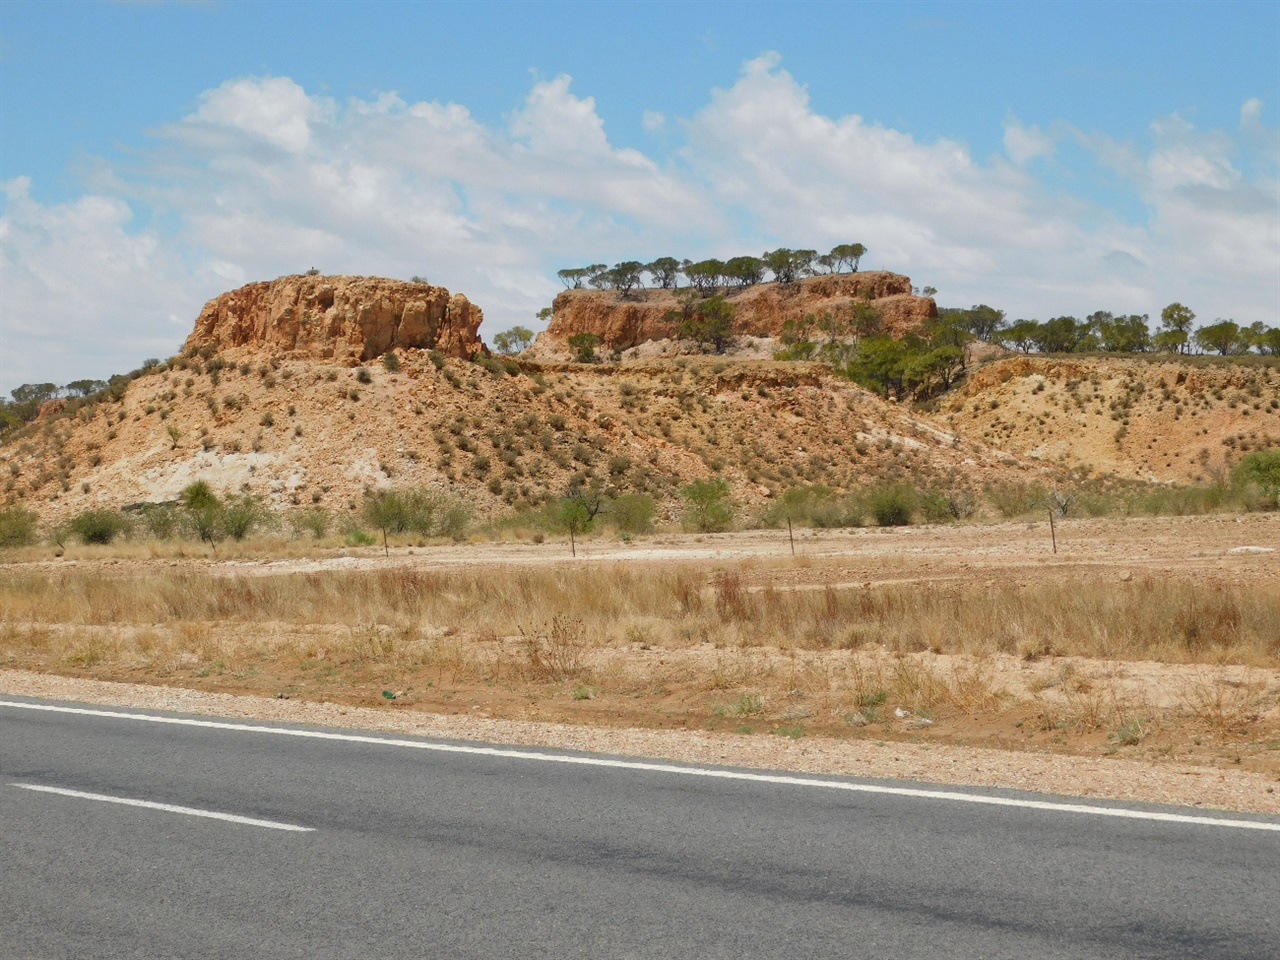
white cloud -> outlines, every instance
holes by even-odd
[[[643,124],[681,141],[672,161],[613,145],[593,97],[576,95],[567,75],[534,83],[521,106],[499,124],[483,124],[463,104],[406,101],[392,91],[342,103],[308,93],[288,77],[234,79],[202,95],[192,113],[153,132],[153,144],[125,165],[91,161],[86,195],[62,204],[40,204],[23,177],[9,183],[0,222],[0,325],[5,390],[26,379],[66,380],[123,370],[178,346],[204,299],[244,282],[307,269],[407,277],[416,273],[465,293],[486,309],[488,334],[531,318],[557,291],[555,268],[581,263],[667,255],[695,257],[754,252],[779,244],[819,248],[855,240],[871,248],[863,266],[896,269],[939,289],[944,303],[992,302],[1017,317],[1109,310],[1154,313],[1170,300],[1182,300],[1202,315],[1277,322],[1280,204],[1274,130],[1264,126],[1258,100],[1243,103],[1238,134],[1199,130],[1178,115],[1156,120],[1146,146],[1008,116],[1003,125],[1005,155],[976,160],[963,142],[945,138],[929,142],[854,115],[825,117],[774,53],[747,62],[731,87],[714,90],[702,110],[677,122],[649,110]],[[1039,180],[1029,160],[1054,155],[1053,168],[1071,181],[1078,155],[1055,152],[1055,143],[1074,135],[1147,216],[1137,223]],[[135,211],[157,214],[141,227]],[[1254,166],[1239,158],[1247,144]]]
[[[1044,132],[1036,125],[1026,126],[1017,118],[1011,115],[1006,118],[1004,126],[1003,144],[1007,155],[1017,166],[1023,166],[1034,158],[1052,155],[1055,147],[1053,138]]]
[[[182,262],[149,231],[130,230],[133,213],[124,200],[89,194],[66,204],[42,205],[30,196],[31,180],[21,176],[2,185],[6,201],[0,220],[0,382],[6,392],[20,382],[55,382],[60,384],[83,378],[97,378],[131,369],[147,356],[166,356],[175,351],[187,334],[200,302]]]
[[[311,140],[311,124],[332,112],[327,102],[309,97],[303,88],[287,77],[276,78],[231,80],[201,95],[199,108],[184,120],[192,124],[222,126],[253,135],[287,151],[298,152],[306,149]]]
[[[655,132],[664,128],[666,124],[666,117],[664,113],[650,109],[646,109],[643,113],[642,118],[642,124],[645,129],[651,132]]]

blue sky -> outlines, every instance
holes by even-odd
[[[203,301],[238,284],[317,266],[326,272],[427,276],[483,306],[486,336],[532,317],[555,294],[558,267],[633,258],[722,256],[779,246],[867,245],[864,267],[896,270],[937,289],[945,306],[989,302],[1016,316],[1084,315],[1098,309],[1153,314],[1178,299],[1201,317],[1280,323],[1280,3],[191,3],[2,3],[0,16],[0,391],[23,382],[101,377],[177,351]]]

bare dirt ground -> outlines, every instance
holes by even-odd
[[[369,573],[476,578],[497,596],[510,584],[536,575],[604,590],[624,571],[645,579],[693,569],[711,599],[683,619],[664,606],[629,617],[615,629],[588,621],[589,642],[568,648],[579,660],[562,672],[544,670],[523,623],[515,631],[475,614],[430,614],[409,622],[294,622],[266,617],[205,623],[135,621],[21,611],[13,599],[0,608],[0,692],[295,722],[321,723],[735,765],[929,780],[1280,814],[1280,621],[1254,617],[1256,642],[1248,648],[1171,646],[1156,659],[1063,655],[1041,636],[1016,650],[983,650],[979,637],[936,637],[902,649],[866,636],[815,649],[793,639],[753,633],[750,616],[723,630],[727,601],[752,611],[750,598],[806,597],[979,598],[1000,591],[1149,591],[1153,603],[1176,604],[1180,587],[1233,598],[1234,610],[1271,596],[1280,582],[1280,515],[1070,520],[1058,524],[1054,554],[1048,522],[796,532],[794,559],[786,530],[707,535],[660,534],[634,541],[588,540],[571,558],[567,543],[482,542],[393,548],[389,558],[371,547],[292,557],[263,546],[214,557],[193,548],[159,548],[151,557],[73,548],[62,558],[30,553],[0,565],[0,587],[51,577],[59,583],[142,585],[178,574],[200,584],[314,582]]]

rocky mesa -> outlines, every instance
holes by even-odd
[[[190,354],[207,347],[219,352],[239,347],[342,363],[363,363],[394,349],[435,349],[446,355],[466,359],[485,351],[478,332],[484,314],[462,294],[451,295],[447,289],[425,283],[361,276],[292,275],[269,281],[252,283],[216,297],[204,306],[183,349]]]
[[[856,301],[871,302],[877,309],[887,332],[898,337],[938,313],[934,299],[913,294],[909,276],[877,270],[873,272],[823,274],[790,283],[771,282],[730,289],[723,296],[734,308],[733,333],[742,336],[777,337],[788,320],[799,321],[809,315],[848,313]],[[671,316],[684,306],[675,291],[662,289],[640,290],[624,295],[615,290],[571,289],[554,298],[552,322],[539,338],[538,353],[562,350],[569,337],[579,333],[595,333],[606,350],[625,350],[649,340],[674,339],[680,322]]]

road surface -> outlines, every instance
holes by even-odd
[[[1266,958],[1280,957],[1280,818],[1163,807],[1092,803],[1016,792],[704,768],[631,759],[117,710],[10,697],[0,699],[0,957],[86,957],[795,958]]]

